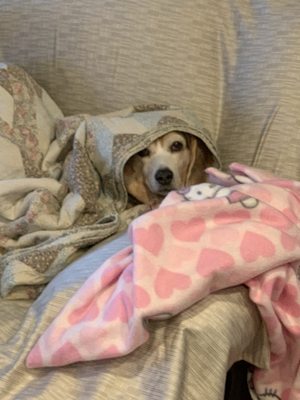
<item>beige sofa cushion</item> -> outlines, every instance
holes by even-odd
[[[218,139],[223,163],[225,167],[232,161],[240,161],[257,166],[267,168],[280,175],[300,179],[299,144],[298,140],[300,95],[299,84],[300,2],[287,0],[259,1],[226,0],[209,2],[205,0],[164,0],[139,0],[84,1],[76,0],[54,1],[13,1],[5,0],[1,2],[0,25],[0,59],[24,66],[51,95],[67,115],[78,113],[96,114],[124,108],[130,104],[149,103],[169,103],[190,108],[198,113],[206,128]]]
[[[237,38],[236,43],[236,61],[228,70],[223,107],[222,122],[220,128],[219,146],[225,165],[236,160],[258,167],[269,169],[278,175],[299,180],[300,174],[300,78],[300,1],[275,0],[267,2],[254,1],[246,14],[236,11]]]

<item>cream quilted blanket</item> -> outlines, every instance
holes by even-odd
[[[85,248],[94,244],[118,231],[123,230],[132,219],[146,210],[142,205],[126,211],[127,195],[123,180],[123,168],[128,158],[160,136],[172,130],[180,130],[194,135],[204,142],[217,160],[216,149],[208,133],[195,116],[186,110],[164,105],[131,107],[115,113],[94,117],[85,115],[63,118],[62,113],[43,89],[20,68],[1,64],[0,69],[0,251],[0,293],[2,297],[19,298],[35,298],[49,281]]]

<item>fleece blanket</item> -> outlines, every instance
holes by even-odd
[[[300,207],[300,182],[279,179],[266,172],[235,163],[230,166],[230,174],[225,174],[214,168],[207,169],[211,182],[193,186],[183,191],[170,193],[159,208],[140,217],[130,225],[132,244],[109,259],[88,279],[51,324],[28,355],[27,366],[31,368],[63,365],[80,361],[118,357],[129,353],[145,342],[149,336],[147,325],[151,319],[163,319],[172,317],[214,291],[243,283],[249,287],[251,299],[258,307],[267,329],[271,347],[270,369],[266,370],[255,370],[252,377],[253,389],[259,398],[276,398],[284,400],[300,399],[300,377],[298,369],[300,358],[300,299],[299,280],[300,242],[299,229]]]
[[[23,70],[15,66],[0,64],[0,255],[0,296],[12,298],[35,298],[49,281],[85,248],[94,244],[118,231],[123,230],[132,219],[146,210],[142,205],[127,210],[128,201],[123,179],[123,167],[129,158],[157,138],[172,130],[179,130],[194,135],[206,145],[219,165],[218,157],[209,133],[192,113],[174,106],[160,105],[144,105],[132,107],[114,113],[97,116],[81,115],[64,118],[58,107],[43,89]]]

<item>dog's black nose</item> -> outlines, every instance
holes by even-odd
[[[170,169],[166,168],[162,169],[160,169],[156,172],[155,177],[155,178],[159,184],[164,185],[169,185],[171,182],[173,178],[173,173]]]

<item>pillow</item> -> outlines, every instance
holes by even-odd
[[[54,137],[54,124],[56,119],[63,117],[62,113],[58,107],[45,91],[21,68],[13,65],[0,64],[0,179],[11,179],[29,177],[51,177],[54,173],[43,160]]]

